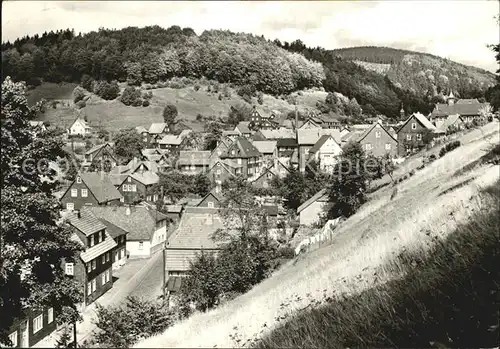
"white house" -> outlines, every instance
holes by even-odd
[[[325,213],[329,206],[328,199],[328,194],[326,189],[322,189],[308,200],[298,207],[297,212],[299,215],[299,225],[310,225],[318,222]]]
[[[331,135],[323,135],[309,151],[309,159],[313,159],[318,162],[321,170],[327,172],[331,172],[338,161],[338,157],[342,152],[342,148],[335,140]]]
[[[83,136],[91,134],[92,130],[92,129],[85,120],[81,119],[82,118],[77,118],[73,123],[68,130],[68,134],[71,135],[78,135]]]

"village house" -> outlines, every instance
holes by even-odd
[[[190,264],[202,250],[205,253],[216,253],[221,249],[218,245],[212,238],[213,234],[218,230],[224,228],[224,225],[217,208],[193,207],[186,207],[185,211],[178,227],[169,239],[166,245],[165,250],[166,295],[170,296],[179,291],[182,282],[182,278],[186,277],[190,268]]]
[[[290,129],[284,128],[279,128],[277,129],[262,129],[258,131],[254,134],[252,138],[256,141],[271,140],[276,140],[288,138],[293,138],[294,140],[296,136],[294,131]]]
[[[311,225],[319,222],[326,212],[329,207],[329,199],[328,194],[326,189],[322,189],[317,193],[298,207],[297,212],[299,215],[299,225]]]
[[[129,258],[133,259],[138,258],[148,258],[156,252],[162,249],[164,243],[171,232],[169,224],[170,220],[166,215],[147,205],[138,205],[134,206],[118,206],[112,207],[108,206],[100,207],[93,207],[89,208],[95,216],[105,220],[128,232],[126,239],[126,250]]]
[[[84,249],[79,254],[79,258],[75,258],[74,262],[64,261],[63,265],[66,275],[73,276],[76,281],[82,285],[84,296],[84,306],[88,306],[111,288],[113,284],[112,273],[112,254],[117,245],[115,241],[108,232],[105,225],[85,206],[80,211],[70,212],[65,218],[73,230],[72,240],[78,243]]]
[[[355,133],[354,137],[349,141],[359,142],[366,154],[370,154],[376,157],[381,157],[389,154],[393,158],[397,156],[398,152],[398,140],[384,127],[380,121],[374,123],[371,127],[362,132]]]
[[[209,162],[210,169],[216,162],[220,161],[220,156],[229,148],[232,143],[232,141],[227,137],[222,136],[220,140],[218,141],[217,145],[212,151],[210,155]]]
[[[173,223],[177,223],[181,218],[184,207],[181,205],[165,205],[164,208],[164,213]]]
[[[109,171],[113,167],[117,165],[117,161],[113,154],[111,146],[108,142],[103,144],[97,145],[88,150],[85,154],[85,160],[82,164],[83,167],[88,169],[92,166],[99,170]]]
[[[39,121],[29,120],[28,122],[31,129],[32,135],[36,138],[38,134],[40,134],[46,131],[47,129],[48,128],[44,125],[43,121]]]
[[[258,110],[254,105],[250,118],[250,121],[248,126],[250,130],[271,129],[276,129],[280,126],[275,122],[273,120],[274,116],[272,114],[268,116],[264,116],[263,112]]]
[[[262,164],[266,164],[270,162],[273,163],[274,159],[278,157],[277,142],[276,140],[270,140],[266,141],[253,141],[252,143],[255,148],[261,153],[261,156]]]
[[[179,135],[175,135],[171,134],[166,135],[157,142],[158,146],[160,149],[164,149],[170,152],[179,150],[182,146],[185,140],[187,135],[193,131],[189,130],[183,130]]]
[[[81,136],[83,137],[91,134],[92,133],[92,129],[89,125],[85,120],[78,117],[71,125],[68,130],[68,135],[73,136]]]
[[[222,132],[222,136],[230,140],[230,142],[234,142],[234,141],[237,137],[241,136],[240,132],[239,132],[235,130],[223,130]]]
[[[434,138],[435,134],[436,128],[425,116],[420,113],[414,113],[409,117],[399,129],[397,134],[398,146],[398,154],[401,156],[405,156],[420,149],[430,142]]]
[[[79,210],[84,206],[107,205],[117,205],[124,198],[115,187],[112,182],[109,175],[102,172],[87,172],[77,174],[76,178],[62,195],[60,201],[64,209],[69,210]]]
[[[309,157],[309,152],[323,135],[331,135],[336,143],[340,145],[340,134],[339,130],[335,129],[327,129],[318,128],[314,129],[298,129],[297,132],[298,152],[299,170],[304,173]]]
[[[260,175],[253,181],[251,183],[254,187],[259,188],[267,188],[271,187],[271,181],[275,178],[281,178],[286,176],[290,171],[287,166],[285,166],[282,162],[277,159],[275,159],[273,163],[270,167],[267,167],[262,170]]]
[[[250,126],[249,128],[250,122],[248,121],[240,121],[233,131],[237,133],[236,137],[237,136],[244,136],[242,137],[250,138],[253,132],[251,131]]]
[[[308,161],[311,161],[312,159],[318,163],[320,169],[325,172],[332,172],[336,163],[338,162],[338,158],[342,152],[342,148],[335,140],[331,135],[322,135],[314,145],[309,151],[309,156]]]
[[[489,103],[481,103],[476,99],[457,99],[453,94],[451,90],[450,93],[446,98],[446,103],[440,103],[436,104],[430,116],[430,119],[439,130],[441,124],[446,120],[448,116],[458,114],[461,118],[461,119],[465,124],[469,124],[475,121],[484,122],[484,118],[491,112]]]
[[[166,168],[170,167],[170,165],[168,161],[168,157],[158,149],[156,148],[147,148],[141,150],[142,160],[144,161],[148,161],[155,162],[158,166],[162,168]]]
[[[56,319],[57,315],[52,307],[41,310],[35,311],[27,307],[21,310],[21,316],[15,319],[7,332],[8,333],[8,337],[12,343],[12,348],[29,348],[34,346],[43,339],[52,333],[57,328]]]
[[[217,191],[213,190],[206,195],[202,198],[196,207],[213,208],[218,208],[221,206],[222,198],[221,194],[216,192]]]
[[[100,221],[106,226],[106,230],[116,243],[116,247],[112,250],[112,268],[117,269],[121,267],[125,264],[127,260],[126,245],[127,235],[129,232],[121,228],[106,220],[101,218]]]
[[[297,150],[298,146],[297,141],[295,137],[291,138],[283,138],[277,139],[277,145],[278,157],[280,158],[285,157],[289,158],[292,156],[293,152]]]
[[[158,143],[161,139],[169,133],[169,127],[167,123],[152,123],[148,131],[148,143],[154,145]]]
[[[228,150],[221,155],[221,160],[230,167],[235,169],[235,174],[243,176],[245,178],[251,178],[257,175],[261,166],[260,152],[251,144],[249,140],[243,137],[238,137]]]
[[[119,191],[123,197],[123,202],[127,204],[134,204],[143,201],[155,203],[158,199],[158,193],[154,191],[154,187],[159,181],[159,176],[155,172],[149,171],[139,171],[137,172],[129,173],[125,178],[118,188]]]
[[[446,119],[437,121],[435,125],[437,129],[437,131],[441,133],[442,134],[451,134],[465,129],[466,125],[459,114],[454,114],[456,115],[449,115]]]
[[[219,193],[221,190],[221,184],[230,178],[235,177],[236,169],[231,167],[225,163],[221,159],[214,164],[209,169],[206,174],[210,181],[216,185],[215,190]]]
[[[177,168],[183,173],[189,175],[193,175],[206,173],[209,167],[211,151],[179,151],[179,157],[177,161]]]

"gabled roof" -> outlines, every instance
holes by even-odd
[[[103,218],[100,219],[100,220],[106,227],[107,232],[109,233],[111,237],[116,238],[116,237],[128,234],[129,232],[119,227],[114,224]]]
[[[104,143],[104,144],[97,145],[93,147],[87,151],[86,151],[85,155],[88,155],[96,152],[110,145],[108,143]]]
[[[162,139],[158,141],[158,145],[159,144],[180,145],[182,143],[183,139],[184,138],[179,135],[167,134]]]
[[[211,151],[179,151],[179,157],[177,163],[179,165],[185,165],[204,166],[208,166],[210,162]]]
[[[230,174],[233,176],[237,176],[227,167],[231,167],[229,165],[220,160],[217,160],[208,171],[209,172],[211,172],[214,168],[218,167],[222,167],[224,169]]]
[[[105,235],[105,240],[91,247],[80,253],[80,257],[84,263],[87,263],[109,251],[110,251],[118,245],[111,236],[107,232]]]
[[[319,138],[319,139],[309,151],[309,153],[313,153],[313,154],[320,150],[323,145],[327,142],[327,140],[331,138],[332,139],[335,141],[333,137],[330,135],[324,135]]]
[[[88,129],[91,128],[87,122],[83,119],[79,117],[77,117],[73,122],[69,128],[73,127],[74,124],[78,122],[82,124],[84,127]]]
[[[157,154],[161,155],[160,151],[158,149],[154,148],[146,148],[141,150],[141,154],[144,156],[154,155]]]
[[[359,131],[352,131],[342,136],[341,141],[344,143],[352,141],[356,141],[363,135],[364,131]]]
[[[400,130],[413,118],[417,119],[422,125],[423,126],[429,130],[433,131],[437,129],[436,128],[423,114],[417,112],[409,116],[409,117],[405,122],[400,128],[399,130]]]
[[[168,128],[168,124],[166,123],[152,123],[152,124],[150,127],[148,132],[151,134],[160,134],[164,132],[165,128],[169,129]]]
[[[131,177],[141,183],[145,185],[150,185],[155,184],[159,182],[159,177],[155,172],[149,171],[146,171],[142,172],[136,172],[128,175]]]
[[[80,173],[76,176],[81,178],[83,183],[85,183],[87,187],[91,193],[95,197],[99,204],[114,200],[118,200],[122,198],[122,196],[118,190],[116,189],[111,180],[109,175],[104,173],[98,172],[83,172],[85,173]],[[72,187],[70,186],[67,190],[68,190]]]
[[[309,206],[313,203],[320,199],[325,199],[328,197],[326,189],[322,189],[314,195],[309,199],[299,206],[297,210],[297,213],[299,213]]]
[[[88,211],[86,207],[83,207],[80,211],[78,217],[78,213],[72,212],[66,215],[67,222],[72,226],[77,229],[86,236],[89,236],[102,230],[106,229],[106,227],[92,212]]]
[[[212,190],[203,197],[200,201],[197,206],[199,206],[206,198],[210,197],[210,196],[214,198],[219,202],[221,202],[223,198],[221,194],[218,193],[214,190]]]
[[[250,128],[249,127],[250,122],[246,121],[240,121],[236,127],[235,127],[234,131],[238,130],[243,134],[250,134],[251,132]]]
[[[152,208],[145,206],[133,206],[129,207],[123,206],[93,206],[87,208],[96,216],[100,219],[104,219],[124,230],[129,232],[126,240],[137,241],[151,240],[153,233],[156,229],[156,223],[167,219],[168,217],[162,213]],[[127,215],[127,209],[129,209],[131,214]]]
[[[224,130],[222,133],[223,136],[238,136],[241,134],[238,131],[234,130]]]
[[[158,172],[158,165],[156,162],[147,160],[147,161],[142,160],[140,161],[135,158],[134,158],[126,165],[128,169],[127,173],[132,173],[137,172],[140,167],[142,166],[147,169],[145,170],[147,171],[156,172],[154,173]],[[161,155],[157,155],[160,156],[161,158]]]
[[[374,130],[377,125],[379,125],[381,129],[389,135],[393,140],[397,142],[396,138],[383,126],[381,122],[377,121],[379,122],[374,122],[372,126],[364,131],[364,132],[355,140],[359,142],[361,141]]]
[[[256,141],[252,142],[252,143],[257,150],[262,154],[271,153],[273,153],[276,148],[277,142],[276,140],[272,140],[270,141]]]
[[[431,114],[431,117],[442,117],[444,116],[458,114],[462,116],[471,116],[480,115],[479,111],[483,108],[487,107],[490,104],[486,103],[456,103],[451,105],[445,104],[436,104],[434,109]]]
[[[260,152],[251,144],[249,140],[243,137],[238,137],[235,141],[221,156],[227,158],[241,158],[260,157]],[[235,146],[240,150],[240,154],[232,155],[231,153]]]
[[[455,102],[457,104],[479,104],[479,103],[478,99],[460,99]]]
[[[29,120],[29,125],[32,127],[38,127],[38,126],[43,128],[44,127],[46,126],[44,125],[43,121],[39,121]]]
[[[315,128],[311,129],[297,129],[297,139],[299,145],[313,145],[324,135],[331,135],[336,142],[339,143],[341,138],[339,130],[334,129],[330,129]]]
[[[354,131],[358,131],[360,130],[362,131],[372,126],[372,124],[352,124],[354,125],[350,125],[349,128]]]
[[[438,130],[442,132],[446,132],[448,129],[450,127],[456,124],[457,123],[462,121],[460,115],[458,114],[454,114],[456,115],[449,115],[446,119],[438,128]]]
[[[264,129],[260,130],[260,133],[268,140],[276,140],[282,138],[295,138],[295,133],[290,129],[282,127],[279,128],[274,130]]]
[[[138,133],[142,133],[147,132],[149,131],[144,127],[142,126],[139,126],[135,127],[135,128]]]

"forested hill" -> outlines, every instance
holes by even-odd
[[[206,78],[234,85],[251,94],[257,90],[276,96],[311,87],[322,87],[329,92],[338,92],[361,106],[365,116],[381,114],[398,119],[402,104],[407,114],[417,111],[427,114],[450,88],[461,98],[483,98],[488,85],[494,82],[493,74],[434,56],[412,52],[383,48],[353,48],[333,51],[306,47],[299,39],[291,43],[267,40],[262,36],[218,30],[210,30],[198,35],[190,28],[149,26],[142,28],[130,27],[119,30],[100,29],[86,34],[76,34],[71,30],[45,33],[2,44],[2,78],[9,75],[15,80],[23,80],[33,87],[42,81],[55,82],[80,82],[83,76],[89,76],[96,80],[119,81],[134,85],[167,80],[176,77]]]
[[[364,67],[387,75],[396,85],[405,89],[411,89],[420,94],[427,94],[430,90],[434,94],[451,89],[460,95],[468,95],[473,94],[480,96],[487,87],[492,86],[495,82],[495,77],[492,73],[480,68],[469,66],[430,54],[384,47],[365,46],[339,49],[331,51],[337,56],[354,61]]]
[[[308,87],[321,86],[324,75],[322,65],[306,60],[302,55],[291,53],[277,47],[274,43],[250,34],[237,34],[227,31],[206,31],[199,36],[191,29],[175,26],[165,29],[157,26],[143,28],[131,27],[119,30],[102,29],[82,35],[77,35],[71,30],[47,33],[24,38],[13,43],[2,44],[2,61],[3,75],[16,79],[36,83],[37,78],[52,82],[78,82],[85,73],[97,80],[109,80],[127,81],[136,85],[142,82],[151,83],[177,76],[204,77],[222,82],[231,82],[237,85],[252,85],[260,91],[272,94],[281,94]]]

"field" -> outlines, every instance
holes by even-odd
[[[219,94],[206,92],[206,86],[202,86],[198,92],[191,86],[179,89],[167,88],[160,88],[151,90],[153,94],[150,107],[138,107],[126,106],[118,100],[108,101],[103,100],[93,94],[85,108],[80,111],[81,116],[85,115],[90,123],[96,127],[102,127],[112,132],[128,127],[144,126],[148,128],[152,122],[162,122],[162,111],[164,106],[170,103],[176,105],[179,113],[179,119],[184,121],[191,129],[199,131],[203,129],[203,123],[196,120],[197,115],[222,117],[226,117],[232,105],[245,102],[230,88],[231,97],[219,99]],[[66,99],[64,106],[59,105],[54,109],[50,105],[40,119],[67,129],[78,115],[78,111],[74,108],[71,102],[71,93],[75,86],[74,84],[60,84],[45,83],[29,92],[29,99],[32,103],[42,98],[49,99]],[[315,110],[316,102],[325,100],[326,92],[310,90],[292,94],[297,97],[298,111]],[[263,105],[259,106],[266,114],[274,110],[285,112],[294,110],[294,106],[284,100],[268,95],[264,95]],[[258,105],[257,100],[253,97],[253,104]]]
[[[340,226],[331,245],[302,256],[284,266],[271,277],[255,287],[247,293],[209,312],[196,314],[190,318],[175,325],[162,334],[138,343],[135,347],[229,347],[249,345],[251,341],[264,336],[298,311],[329,298],[337,300],[349,295],[353,295],[400,277],[404,269],[395,260],[402,252],[425,251],[431,249],[436,242],[443,241],[462,224],[466,223],[474,212],[484,209],[486,204],[479,199],[482,190],[496,182],[499,177],[499,166],[486,165],[457,175],[453,175],[468,164],[473,162],[489,151],[499,140],[498,123],[494,121],[471,135],[464,136],[463,145],[433,162],[399,185],[399,193],[390,201],[392,187],[385,187],[372,194],[369,202]]]

